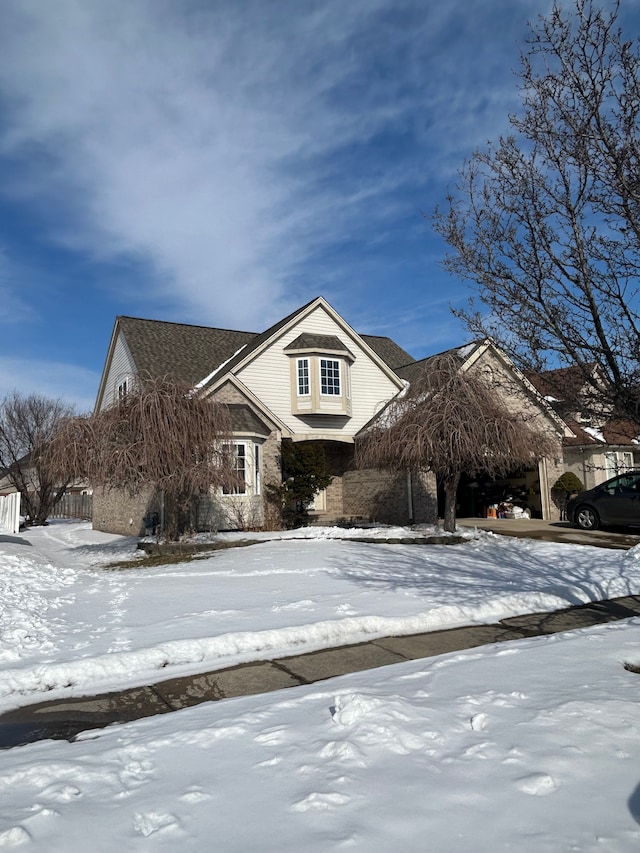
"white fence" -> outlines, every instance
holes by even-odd
[[[20,500],[20,493],[16,492],[5,496],[0,496],[0,531],[4,533],[17,534],[19,530]]]

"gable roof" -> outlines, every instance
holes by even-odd
[[[217,328],[121,315],[116,318],[108,356],[102,377],[96,405],[100,405],[117,336],[122,335],[138,373],[158,377],[166,376],[195,387],[205,387],[215,378],[216,383],[234,367],[315,303],[328,304],[317,296],[261,333]],[[413,361],[413,357],[388,337],[383,336],[362,335],[358,336],[390,370]]]
[[[563,435],[569,435],[570,429],[567,424],[559,415],[528,378],[516,367],[508,356],[489,338],[475,340],[463,345],[449,349],[403,366],[396,369],[396,374],[411,384],[418,381],[431,362],[444,356],[452,356],[460,365],[461,370],[467,369],[477,361],[487,350],[491,350],[517,378],[525,391],[536,404],[556,426]]]
[[[260,435],[269,436],[270,429],[247,404],[230,403],[228,407],[230,415],[231,425],[233,433],[249,433],[255,435]]]
[[[637,445],[640,431],[640,426],[629,419],[611,419],[604,424],[602,428],[603,437],[607,444],[614,445]]]
[[[352,355],[348,349],[337,336],[311,333],[306,332],[301,334],[284,349],[284,351],[290,351],[309,350],[338,352]]]
[[[123,333],[138,372],[156,377],[167,376],[193,385],[215,367],[227,360],[243,346],[247,345],[256,337],[256,333],[214,328],[121,316],[116,319],[120,329]]]
[[[564,418],[574,435],[571,437],[565,437],[563,444],[570,446],[582,447],[595,446],[630,446],[637,447],[640,442],[640,426],[629,419],[609,419],[602,427],[597,429],[581,424],[570,418]]]
[[[427,357],[420,360],[414,360],[397,367],[395,372],[410,384],[418,380],[426,368],[428,367],[429,363],[444,356],[451,356],[458,360],[461,366],[482,346],[487,344],[487,340],[478,340],[459,347],[455,347]]]
[[[546,371],[539,373],[529,372],[525,373],[529,380],[545,398],[552,398],[560,402],[574,402],[578,400],[580,394],[589,383],[585,370],[593,378],[597,367],[595,363],[583,367],[576,365]]]
[[[387,365],[397,373],[397,368],[414,362],[414,358],[390,338],[385,336],[375,336],[363,334],[359,336]]]
[[[371,349],[374,359],[379,359],[382,367],[392,378],[394,382],[398,382],[397,377],[388,363],[368,342],[365,336],[361,336],[350,327],[320,295],[299,308],[260,334],[253,338],[247,346],[230,358],[221,368],[214,370],[211,375],[199,383],[199,387],[205,389],[210,386],[212,379],[217,384],[229,373],[234,371],[237,366],[248,361],[255,354],[277,336],[279,332],[283,332],[297,321],[317,307],[322,307],[350,337],[359,339],[367,347]],[[388,339],[375,339],[382,351],[390,355],[398,356],[398,351],[402,352],[404,356],[410,357]],[[334,336],[310,335],[309,337],[335,338]],[[343,350],[344,346],[337,337],[335,339]]]

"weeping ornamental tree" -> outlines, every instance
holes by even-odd
[[[115,404],[91,416],[67,420],[57,434],[51,448],[52,459],[58,470],[74,477],[85,477],[94,485],[121,490],[134,497],[152,486],[164,494],[164,534],[167,539],[175,539],[188,528],[194,500],[212,488],[233,488],[235,477],[229,410],[225,405],[193,394],[188,386],[166,379],[138,379],[129,392]]]
[[[637,419],[640,406],[640,95],[640,55],[637,39],[625,38],[618,24],[618,3],[609,4],[606,12],[589,0],[575,0],[571,7],[555,3],[549,14],[531,27],[519,74],[521,108],[509,118],[512,132],[473,154],[459,172],[456,187],[434,217],[435,227],[452,250],[444,262],[447,270],[469,282],[474,293],[467,310],[456,312],[475,336],[490,336],[524,369],[540,371],[561,366],[578,366],[593,397],[619,416]],[[597,380],[598,374],[606,379],[604,389]]]
[[[446,354],[430,359],[422,374],[403,398],[392,401],[374,424],[356,442],[356,461],[357,467],[432,472],[442,482],[445,496],[444,529],[452,533],[456,526],[456,495],[462,472],[474,476],[485,474],[490,477],[505,476],[517,468],[531,466],[556,448],[544,431],[535,428],[524,412],[511,412],[483,379],[460,370],[460,362],[454,355]]]

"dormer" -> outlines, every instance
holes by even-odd
[[[356,358],[337,336],[308,333],[302,333],[283,350],[290,359],[290,373],[292,413],[298,415],[323,414],[351,417],[350,366]]]

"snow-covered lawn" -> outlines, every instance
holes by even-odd
[[[623,661],[640,664],[640,619],[583,631],[522,641],[388,667],[273,694],[228,700],[86,734],[74,743],[42,742],[0,753],[0,849],[14,846],[40,853],[135,851],[222,851],[226,853],[351,850],[372,853],[535,851],[638,851],[640,839],[640,677],[623,669]],[[55,697],[89,693],[374,637],[450,627],[626,594],[640,594],[640,553],[541,543],[482,534],[459,546],[372,545],[339,540],[345,531],[315,530],[304,540],[286,537],[218,553],[205,560],[150,569],[104,570],[103,563],[133,555],[135,542],[91,531],[88,525],[64,523],[0,539],[0,710]]]

